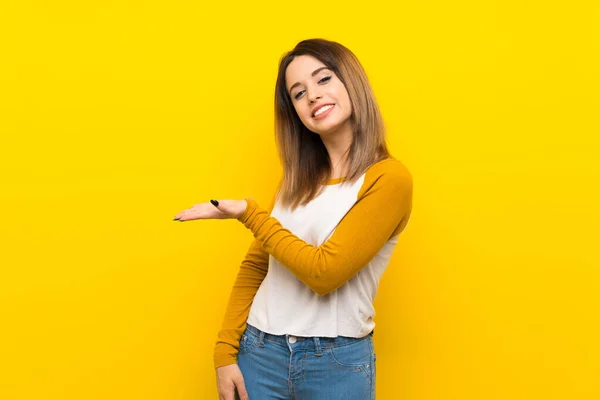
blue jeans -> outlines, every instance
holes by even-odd
[[[246,329],[240,340],[240,346],[238,356],[238,365],[242,373],[250,400],[375,400],[376,357],[372,338],[375,331],[362,338],[355,338],[339,336],[335,338],[319,337],[297,337],[289,335],[273,335],[263,332],[248,324]]]

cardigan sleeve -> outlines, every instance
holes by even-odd
[[[341,220],[328,240],[318,247],[307,243],[282,226],[280,222],[260,207],[254,199],[246,198],[247,208],[238,220],[244,224],[262,244],[264,249],[319,295],[324,295],[335,290],[351,278],[372,260],[390,238],[401,233],[407,224],[411,214],[413,185],[411,175],[406,168],[387,169],[378,175],[368,177],[359,191],[357,201]]]
[[[268,271],[269,255],[262,247],[261,242],[254,239],[251,244],[244,259],[241,264],[229,298],[221,328],[218,333],[217,340],[214,349],[213,359],[215,368],[236,363],[240,339],[246,327],[246,323],[254,297],[266,275]],[[270,208],[274,206],[274,198]]]

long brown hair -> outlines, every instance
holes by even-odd
[[[356,56],[346,47],[336,42],[318,38],[300,41],[291,51],[284,54],[280,60],[275,92],[275,132],[278,150],[283,169],[283,175],[277,189],[278,203],[293,210],[299,205],[305,205],[320,194],[332,170],[328,153],[319,135],[309,130],[302,122],[296,112],[286,88],[285,73],[288,66],[297,55],[310,55],[319,60],[335,73],[347,90],[353,110],[350,118],[353,129],[352,143],[348,152],[348,172],[344,182],[354,182],[374,163],[390,156],[385,141],[385,126],[366,73]]]

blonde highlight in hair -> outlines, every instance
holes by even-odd
[[[286,87],[285,77],[286,69],[296,56],[309,55],[319,60],[335,73],[347,90],[352,108],[351,123],[353,128],[352,143],[348,152],[348,172],[344,182],[349,183],[355,182],[371,165],[383,159],[391,157],[385,142],[386,131],[382,117],[366,73],[356,56],[346,47],[336,42],[318,38],[304,40],[298,43],[294,49],[284,54],[280,60],[275,92],[275,133],[278,150],[284,173],[278,187],[278,203],[282,206],[294,209],[300,205],[305,205],[320,194],[325,187],[323,185],[331,174],[332,169],[328,152],[319,135],[307,129],[298,116]]]

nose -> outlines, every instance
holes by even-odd
[[[311,91],[308,96],[309,99],[311,103],[314,103],[323,97],[319,94],[315,91]]]

